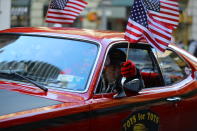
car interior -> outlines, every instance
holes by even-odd
[[[124,43],[126,44],[116,44],[109,49],[109,51],[115,49],[113,48],[118,49],[124,52],[127,56],[128,58],[128,60],[130,60],[135,63],[138,70],[139,70],[144,83],[144,88],[149,88],[163,86],[164,84],[161,72],[155,58],[150,46],[145,44],[131,44],[129,50],[128,49],[128,44]],[[106,65],[105,63],[103,69],[98,86],[95,93],[97,94],[104,93],[110,93],[109,91],[107,92],[100,91],[104,89],[102,89],[104,84],[103,83],[104,80],[102,80],[103,73],[105,72],[105,65]],[[108,63],[107,58],[108,60],[108,56],[106,56],[106,62]],[[113,89],[110,91],[113,92]],[[128,55],[127,55],[127,51],[128,51]],[[126,62],[126,59],[125,60]]]

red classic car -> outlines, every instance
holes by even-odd
[[[13,131],[25,131],[34,130],[38,131],[55,130],[67,130],[108,131],[131,130],[135,131],[139,130],[146,131],[183,131],[188,130],[193,131],[197,131],[197,58],[172,44],[170,44],[167,50],[163,53],[158,52],[144,41],[137,43],[129,43],[124,40],[124,33],[105,31],[98,31],[85,29],[63,28],[51,28],[42,27],[38,28],[16,28],[0,31],[0,126],[0,130]],[[118,81],[110,81],[110,78],[117,76],[112,72],[117,68],[111,68],[112,76],[106,76],[106,67],[115,59],[120,62],[124,62],[128,59],[134,62],[139,72],[140,77],[132,80],[129,86],[138,89],[135,93],[126,91],[124,77],[118,77]],[[122,90],[118,90],[109,84],[119,85]],[[139,88],[139,80],[143,81],[143,87]],[[119,50],[123,55],[117,54],[115,51]],[[110,59],[109,54],[111,51],[113,54]]]

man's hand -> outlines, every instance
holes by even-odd
[[[127,61],[121,64],[121,73],[123,77],[129,78],[135,76],[137,71],[136,70],[135,62],[134,64],[132,61],[128,60]]]

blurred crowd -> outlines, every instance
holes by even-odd
[[[191,40],[187,43],[189,44],[185,44],[181,41],[177,43],[177,46],[186,50],[193,55],[197,57],[197,40]]]
[[[188,52],[189,52],[195,56],[197,57],[197,41],[195,40],[191,40],[189,43]]]

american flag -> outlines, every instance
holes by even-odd
[[[72,24],[78,15],[81,13],[88,3],[82,0],[51,0],[48,11],[46,16],[46,20],[45,21],[49,23],[53,23],[66,24]]]
[[[135,0],[131,10],[131,14],[129,19],[128,22],[125,33],[125,39],[129,41],[131,43],[135,43],[144,38],[146,39],[148,43],[150,43],[153,47],[162,52],[166,51],[165,50],[168,46],[171,41],[173,28],[176,28],[179,23],[179,11],[178,2],[175,0]]]

